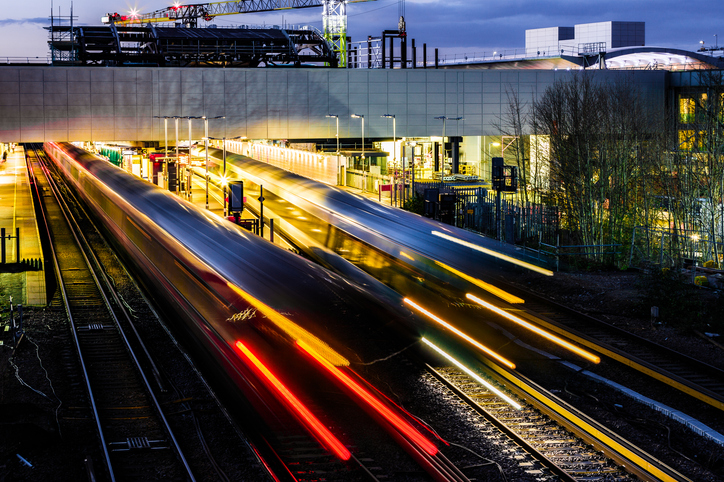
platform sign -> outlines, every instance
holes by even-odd
[[[244,207],[244,202],[243,181],[230,181],[229,184],[229,212],[239,212],[243,211]]]

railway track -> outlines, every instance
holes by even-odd
[[[505,290],[522,298],[526,303],[516,306],[515,310],[517,314],[570,340],[657,380],[720,410],[724,410],[724,370],[695,359],[616,327],[601,320],[582,313],[512,285],[505,284]]]
[[[97,426],[106,474],[112,480],[196,480],[180,448],[141,364],[119,324],[117,309],[105,293],[110,287],[97,262],[51,176],[39,163],[33,167],[36,186],[45,193],[40,223],[49,233],[59,287],[82,368],[90,406]],[[36,149],[36,156],[43,155]]]
[[[689,481],[685,477],[582,413],[513,371],[489,363],[476,369],[473,375],[439,360],[425,364],[428,372],[486,420],[490,425],[479,427],[491,437],[497,438],[502,446],[510,445],[504,452],[525,467],[528,475],[542,481],[559,480],[567,481],[580,480],[625,481],[643,480],[658,481]],[[480,377],[511,399],[511,403],[504,400],[480,383]]]
[[[313,481],[322,477],[326,480],[353,481],[377,480],[389,478],[389,473],[394,473],[399,468],[387,460],[380,460],[379,451],[365,442],[356,447],[350,460],[341,462],[319,446],[318,442],[307,433],[290,429],[295,423],[284,423],[285,417],[279,415],[279,427],[271,427],[272,433],[263,435],[273,449],[275,460],[265,459],[277,468],[283,464],[286,470],[275,472],[278,480]],[[431,456],[415,454],[406,466],[410,473],[420,473],[419,481],[428,479],[423,470],[434,472],[436,480],[466,480],[453,464],[441,454]],[[71,282],[72,286],[82,286],[85,298],[73,303],[72,298],[68,309],[70,313],[80,305],[81,309],[87,311],[84,315],[95,319],[99,316],[97,311],[107,304],[114,304],[107,301],[100,302],[88,294],[90,282],[81,277],[77,269],[71,271],[78,281]],[[386,437],[381,427],[376,428],[355,420],[356,428],[349,427],[347,419],[336,420],[326,420],[325,424],[337,427],[334,431],[340,433],[351,431],[379,433],[378,437]],[[73,330],[83,334],[77,338],[82,342],[86,334],[105,334],[109,325],[105,321],[81,325]],[[120,448],[123,453],[132,454],[141,447],[136,440],[129,440],[124,444],[104,443],[104,447]],[[403,456],[403,448],[410,454],[410,442],[400,435],[392,434],[392,439],[400,446],[399,450],[392,449],[394,459]],[[163,477],[175,480],[194,477],[190,473],[179,475],[164,469]],[[113,471],[113,458],[120,456],[112,450],[104,450],[110,466]],[[135,474],[126,478],[137,480],[156,480],[146,474]],[[326,406],[318,413],[339,412],[339,406]],[[98,356],[113,352],[105,346],[93,353]],[[144,412],[130,416],[134,419],[150,417],[151,413]],[[63,247],[63,256],[72,259],[78,258]],[[157,445],[151,447],[161,448],[162,434],[153,439]],[[133,408],[147,408],[143,401],[133,402]],[[99,409],[95,418],[99,421],[103,420],[104,411]],[[120,375],[104,375],[117,381],[124,380]],[[154,375],[157,385],[163,383],[158,375]],[[353,445],[357,437],[349,437]],[[149,361],[142,361],[142,365],[148,365]],[[133,463],[123,462],[124,467]],[[312,401],[307,405],[314,406]],[[74,319],[77,325],[77,315]],[[257,478],[248,480],[261,480]]]

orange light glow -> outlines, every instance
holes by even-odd
[[[301,340],[297,340],[299,347],[320,363],[326,369],[359,397],[387,420],[399,431],[431,456],[436,455],[438,450],[436,446],[422,435],[419,431],[384,404],[338,368],[336,367],[315,351],[308,344]]]
[[[472,338],[435,315],[407,298],[406,297],[403,301],[454,333],[488,355],[511,369],[515,369],[515,364],[478,342]]]
[[[501,289],[493,285],[472,277],[458,270],[438,261],[435,261],[435,263],[471,283],[485,290],[503,300],[513,304],[520,304],[524,303],[524,300]]]
[[[525,328],[551,341],[596,364],[600,363],[600,357],[599,357],[576,346],[538,327],[515,316],[493,305],[482,300],[471,294],[466,294],[467,298]]]
[[[277,393],[283,397],[289,407],[298,415],[300,419],[321,443],[339,458],[346,461],[351,457],[351,453],[286,387],[241,341],[237,341],[235,345],[237,348],[271,384]]]
[[[517,265],[548,276],[553,276],[553,272],[535,265],[512,257],[474,244],[454,237],[438,231],[432,231],[433,235],[440,237],[475,250]]]
[[[227,285],[247,302],[259,311],[294,341],[298,339],[304,340],[325,356],[330,362],[338,366],[345,366],[349,365],[349,361],[330,347],[329,345],[317,337],[251,295],[231,283],[227,282]]]
[[[479,383],[495,394],[513,407],[518,410],[522,408],[520,404],[519,404],[499,390],[491,384],[483,379],[478,375],[438,347],[424,337],[423,336],[422,341],[453,364]]]

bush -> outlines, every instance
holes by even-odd
[[[417,214],[422,215],[424,214],[424,199],[418,193],[414,193],[413,197],[407,200],[402,208],[404,209]]]
[[[703,319],[706,309],[699,295],[699,290],[692,285],[680,274],[667,269],[662,270],[653,270],[649,276],[642,278],[642,287],[643,295],[640,308],[641,316],[648,317],[652,306],[657,306],[659,310],[659,320],[663,323],[680,326],[690,326],[694,323]]]

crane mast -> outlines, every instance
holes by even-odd
[[[323,29],[324,37],[332,46],[333,51],[337,53],[339,61],[338,65],[342,68],[347,68],[347,2],[344,0],[323,0]]]

